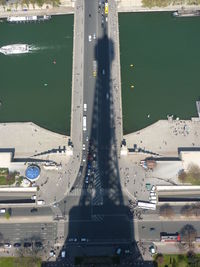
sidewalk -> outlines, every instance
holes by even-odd
[[[151,7],[153,8],[144,7],[142,4],[142,0],[117,0],[117,4],[118,12],[151,12],[172,11],[179,10],[183,8],[185,9],[198,10],[200,9],[200,5],[172,5],[165,7]]]
[[[53,220],[53,216],[51,215],[47,216],[25,216],[27,217],[21,216],[12,216],[8,219],[7,219],[4,217],[0,217],[0,224],[7,224],[16,223],[14,224],[19,223],[46,223],[51,222],[52,224]]]

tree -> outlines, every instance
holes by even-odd
[[[183,206],[181,210],[181,214],[184,216],[190,217],[191,216],[199,216],[200,210],[200,205],[198,204],[195,204],[191,205],[187,205]]]
[[[174,211],[172,207],[168,204],[165,204],[161,206],[159,212],[160,216],[166,217],[170,217],[169,218],[173,216],[174,215]]]
[[[181,229],[180,234],[181,232],[182,241],[186,243],[187,244],[188,244],[190,250],[192,247],[192,242],[194,242],[197,236],[197,232],[193,225],[188,224],[186,225]]]
[[[179,174],[178,179],[183,183],[185,183],[187,178],[187,174],[183,169]]]
[[[162,254],[158,254],[156,257],[156,261],[158,265],[159,266],[163,264],[164,260],[164,256]]]

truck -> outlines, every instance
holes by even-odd
[[[146,202],[138,201],[137,206],[138,208],[150,210],[156,210],[156,204],[148,202]]]
[[[83,116],[83,131],[86,131],[87,130],[86,125],[86,116]]]

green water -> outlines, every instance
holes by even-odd
[[[43,127],[56,132],[64,134],[70,134],[71,94],[72,66],[73,30],[73,15],[66,16],[55,16],[49,21],[40,23],[20,24],[16,24],[0,23],[0,46],[18,43],[25,43],[33,46],[34,50],[30,53],[26,54],[7,56],[0,54],[0,100],[2,104],[0,108],[0,122],[6,122],[31,121]]]
[[[168,114],[173,114],[183,119],[189,119],[193,116],[197,116],[195,101],[199,99],[200,95],[200,17],[192,18],[173,18],[170,13],[144,13],[130,14],[119,14],[120,34],[121,66],[122,84],[123,122],[125,134],[138,130],[160,119],[166,119]],[[135,66],[133,68],[129,67],[131,63]],[[131,85],[135,86],[131,90]]]

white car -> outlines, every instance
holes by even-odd
[[[89,138],[87,135],[86,140],[88,143]]]
[[[86,238],[81,238],[81,242],[87,242],[89,240]]]
[[[49,254],[51,258],[52,257],[55,257],[56,255],[54,251],[52,249]]]
[[[89,179],[87,175],[85,178],[85,183],[88,184],[89,183]]]
[[[93,41],[92,40],[92,36],[90,34],[88,37],[89,42]]]
[[[83,150],[87,149],[86,148],[84,143],[83,146]]]
[[[64,258],[65,258],[66,254],[66,252],[64,251],[61,252],[61,257]]]
[[[13,246],[9,243],[5,243],[4,246],[6,248],[11,248]]]
[[[87,104],[85,102],[84,106],[84,110],[86,113],[87,109]]]
[[[94,41],[96,38],[96,34],[94,32],[93,37]]]

